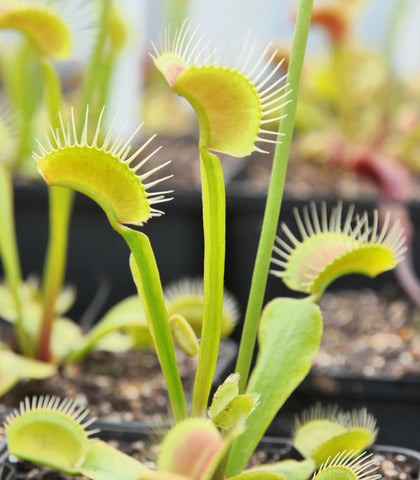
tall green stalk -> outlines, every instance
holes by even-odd
[[[282,143],[277,145],[274,156],[272,172],[268,192],[262,228],[253,274],[236,367],[236,372],[240,373],[240,392],[244,391],[247,383],[258,330],[259,320],[262,308],[272,252],[276,234],[281,206],[290,149],[293,133],[295,115],[300,81],[312,12],[313,0],[300,0],[293,41],[288,74],[288,82],[292,91],[289,97],[291,101],[285,105],[284,112],[285,116],[280,123],[279,131],[286,136],[281,137]]]
[[[204,242],[205,249],[204,254],[204,308],[199,361],[196,374],[193,399],[192,416],[205,416],[213,377],[215,371],[220,340],[221,322],[223,307],[223,286],[225,258],[225,195],[223,174],[219,157],[209,152],[207,148],[201,146],[200,150],[201,166],[203,214]]]
[[[112,223],[117,232],[121,234],[126,241],[132,253],[137,267],[132,269],[134,278],[143,304],[151,334],[166,383],[175,421],[185,420],[188,414],[186,402],[176,360],[174,345],[171,335],[166,307],[158,269],[156,263],[153,251],[147,236],[140,232],[131,230]]]
[[[23,282],[17,245],[14,216],[12,175],[9,169],[0,164],[0,222],[1,226],[0,233],[0,256],[2,261],[6,282],[13,299],[17,313],[16,326],[17,342],[22,352],[27,355],[34,355],[29,341],[25,332],[23,320],[22,304],[20,296],[20,288]]]

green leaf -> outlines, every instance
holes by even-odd
[[[266,472],[270,472],[274,473],[278,475],[283,475],[286,479],[291,480],[307,480],[311,475],[315,469],[315,462],[311,459],[307,459],[300,461],[295,460],[291,459],[287,459],[279,462],[268,464],[264,464],[251,469],[247,469],[245,473],[250,471],[255,472],[262,470]]]
[[[239,395],[239,374],[230,374],[222,385],[220,385],[215,393],[210,407],[208,413],[213,422],[221,429],[231,429],[237,427],[242,427],[243,422],[254,409],[257,404],[259,398],[259,394],[245,394]]]
[[[25,357],[5,349],[0,349],[0,396],[4,394],[22,379],[41,379],[49,377],[56,373],[57,368],[56,365],[42,362],[37,360]]]
[[[95,349],[104,338],[112,333],[122,330],[129,337],[125,343],[131,347],[142,348],[148,348],[152,346],[152,341],[142,303],[139,296],[135,295],[126,298],[111,308],[84,337],[77,348],[70,354],[69,359],[74,360],[79,360],[87,355],[93,349]]]
[[[277,474],[272,472],[264,471],[255,471],[251,472],[245,472],[241,474],[231,477],[229,477],[229,480],[284,480],[288,480],[285,476]]]
[[[82,339],[82,331],[79,325],[77,325],[73,320],[61,317],[54,319],[51,342],[51,351],[54,359],[60,362],[79,344]]]
[[[213,397],[212,402],[209,408],[208,413],[211,419],[212,418],[217,415],[239,394],[239,386],[238,388],[239,374],[230,374],[227,378],[217,389]]]
[[[152,478],[154,473],[134,458],[127,455],[108,444],[102,441],[97,441],[90,445],[85,458],[79,469],[82,474],[94,480],[136,480],[142,478]]]
[[[231,429],[241,425],[242,423],[250,414],[254,410],[259,398],[259,394],[243,394],[237,396],[228,403],[225,408],[212,418],[213,422],[221,429]]]
[[[126,334],[116,331],[110,333],[106,335],[97,342],[94,346],[94,351],[104,351],[116,353],[122,352],[126,352],[132,350],[134,346],[132,338]]]
[[[228,474],[233,474],[243,469],[255,448],[278,411],[288,397],[304,378],[310,369],[312,360],[319,347],[322,331],[322,319],[319,307],[308,300],[302,299],[280,298],[272,301],[265,307],[261,319],[259,331],[259,354],[246,391],[260,393],[260,403],[247,419],[245,431],[234,442],[228,470]]]

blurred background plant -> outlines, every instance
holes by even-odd
[[[0,285],[0,318],[13,327],[12,341],[2,335],[0,343],[0,396],[12,388],[20,379],[43,378],[53,375],[62,363],[81,360],[94,349],[118,351],[153,347],[141,301],[136,297],[129,297],[116,305],[85,336],[88,324],[79,325],[65,316],[75,300],[75,287],[64,287],[66,274],[68,242],[74,194],[71,190],[55,187],[48,189],[49,209],[49,234],[43,273],[36,272],[25,280],[18,246],[23,242],[17,234],[15,223],[14,185],[40,180],[32,152],[42,147],[41,132],[49,130],[54,140],[46,140],[53,150],[61,148],[68,135],[64,127],[71,114],[74,141],[88,144],[105,142],[99,127],[101,122],[107,124],[107,144],[112,140],[117,147],[121,135],[135,122],[137,127],[140,108],[140,76],[145,58],[143,41],[145,18],[144,4],[98,0],[68,2],[57,0],[46,4],[36,0],[25,2],[2,2],[0,12],[0,40],[4,45],[0,62],[1,91],[3,100],[1,112],[0,135],[4,150],[3,161],[0,165],[0,224],[0,255],[4,273],[4,284]],[[191,322],[196,333],[200,333],[203,295],[200,281],[184,282],[168,291],[168,310],[177,301],[176,314],[171,326],[174,337],[179,338],[178,330],[185,331],[185,319]],[[231,333],[238,316],[235,301],[230,299],[223,319],[222,336],[226,337]],[[181,1],[167,4],[170,19],[180,14]],[[131,138],[136,146],[141,141],[138,127]],[[117,121],[112,104],[122,108]],[[121,92],[126,94],[120,104]],[[114,124],[120,124],[124,124],[113,130]],[[143,144],[148,146],[153,137]],[[33,250],[32,257],[40,253]]]

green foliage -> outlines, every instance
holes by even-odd
[[[343,413],[335,408],[331,409],[323,409],[318,405],[308,411],[303,412],[297,422],[293,438],[294,444],[298,451],[306,458],[312,458],[318,467],[326,463],[328,459],[338,456],[342,451],[349,450],[355,452],[359,452],[365,449],[375,441],[377,432],[375,419],[364,410],[347,413]]]
[[[69,46],[57,19],[45,10],[22,9],[20,19],[7,8],[0,12],[0,28],[13,27],[25,33],[32,44],[43,87],[43,101],[48,111],[50,130],[35,156],[39,171],[51,190],[51,239],[39,299],[30,296],[22,281],[15,242],[11,196],[11,177],[0,171],[1,222],[7,227],[0,237],[0,250],[5,263],[7,293],[0,292],[7,300],[3,308],[6,318],[15,325],[22,353],[39,359],[25,358],[0,345],[0,394],[23,377],[41,378],[53,373],[60,362],[79,360],[96,348],[155,348],[166,383],[175,424],[163,439],[156,472],[103,442],[91,442],[85,412],[70,401],[47,397],[25,402],[4,421],[10,452],[17,457],[45,464],[74,476],[83,474],[95,480],[127,479],[204,480],[305,480],[317,466],[316,480],[373,480],[377,478],[367,457],[356,453],[374,441],[376,430],[373,420],[366,413],[322,415],[317,411],[301,418],[294,435],[295,446],[306,458],[300,462],[289,460],[244,471],[249,458],[279,409],[307,374],[320,343],[322,332],[322,315],[315,302],[334,278],[357,271],[372,276],[395,266],[403,254],[403,237],[398,225],[378,231],[377,215],[371,228],[365,216],[357,218],[353,227],[351,211],[341,227],[341,205],[328,220],[324,209],[320,221],[316,209],[295,215],[302,240],[298,240],[285,225],[282,229],[290,243],[280,240],[274,250],[283,260],[272,259],[283,269],[275,272],[289,287],[311,294],[310,299],[275,298],[263,308],[263,299],[279,214],[292,135],[298,89],[313,0],[300,0],[287,86],[279,75],[280,63],[269,72],[271,58],[247,74],[247,44],[235,66],[198,61],[206,49],[186,21],[171,40],[168,32],[160,51],[155,48],[155,63],[174,92],[186,98],[195,110],[200,126],[200,150],[204,241],[204,280],[201,289],[178,296],[165,295],[149,238],[136,227],[163,213],[153,205],[170,200],[168,191],[149,191],[167,177],[151,179],[165,164],[144,173],[143,168],[157,150],[147,155],[149,140],[132,153],[130,145],[138,130],[125,140],[121,132],[115,140],[111,129],[103,136],[101,126],[104,110],[90,114],[85,106],[92,98],[97,80],[100,100],[106,98],[108,79],[96,72],[107,72],[126,38],[123,26],[113,14],[110,0],[101,2],[101,23],[79,104],[66,123],[60,114],[62,99],[61,85],[48,55],[65,55]],[[237,320],[237,307],[224,294],[225,242],[226,219],[224,181],[219,157],[213,151],[241,157],[259,149],[257,142],[276,143],[273,171],[249,299],[236,373],[219,386],[208,409],[209,397],[221,338],[231,332]],[[62,289],[72,197],[70,190],[82,192],[101,205],[112,227],[123,237],[131,253],[129,262],[138,297],[128,298],[115,307],[85,336],[64,316],[59,294]],[[190,355],[199,354],[192,405],[189,413],[177,364],[174,341]],[[259,350],[254,368],[248,377],[258,331]],[[280,121],[279,131],[272,129]]]
[[[281,461],[273,463],[261,465],[261,466],[246,470],[247,472],[252,471],[257,471],[262,470],[284,476],[287,480],[307,480],[311,475],[315,469],[315,462],[311,459],[307,459],[299,461],[291,459],[286,459]],[[235,477],[229,477],[232,478],[237,478]]]
[[[46,378],[54,374],[57,370],[56,366],[51,363],[47,364],[43,362],[22,356],[10,351],[6,345],[0,342],[0,396],[6,393],[21,380],[29,378],[34,379],[41,379]]]
[[[314,203],[309,214],[308,208],[303,210],[303,217],[295,210],[296,221],[302,239],[298,240],[286,225],[282,223],[282,228],[287,237],[288,243],[278,236],[274,251],[281,259],[273,258],[271,262],[283,268],[281,271],[272,270],[273,274],[282,278],[285,284],[291,289],[312,294],[314,299],[318,300],[329,284],[339,277],[352,273],[358,273],[373,277],[395,267],[401,259],[405,250],[404,244],[405,240],[401,226],[397,222],[389,229],[389,216],[381,231],[378,231],[378,215],[375,210],[373,226],[369,226],[367,212],[353,219],[353,207],[349,208],[342,226],[342,208],[341,203],[336,207],[328,219],[325,204],[323,205],[320,219]]]
[[[255,367],[251,375],[247,388],[247,393],[257,392],[260,396],[258,405],[248,418],[243,432],[234,442],[228,470],[228,475],[237,474],[244,468],[249,457],[276,414],[288,397],[304,378],[310,369],[312,359],[319,347],[322,330],[322,318],[319,308],[311,301],[286,298],[278,298],[267,304],[262,314],[259,331],[259,353]]]
[[[79,472],[85,476],[94,480],[113,480],[117,478],[121,480],[134,480],[142,478],[153,478],[154,473],[135,459],[127,455],[102,441],[96,441],[90,444],[86,452],[83,462],[79,467]]]
[[[239,374],[231,374],[219,387],[214,394],[213,399],[208,411],[208,415],[219,428],[223,430],[241,427],[250,414],[255,408],[258,403],[259,394],[243,394],[239,395],[239,388],[238,384],[239,378]]]

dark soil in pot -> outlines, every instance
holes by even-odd
[[[167,425],[171,420],[166,384],[154,350],[145,350],[121,353],[94,352],[81,362],[61,366],[57,374],[44,380],[22,381],[0,399],[0,421],[9,407],[14,409],[25,396],[42,395],[53,395],[75,399],[79,405],[89,409],[93,417],[97,417],[102,429],[109,424],[123,424],[132,429],[148,430],[160,425]],[[177,350],[178,367],[188,400],[191,401],[197,362],[197,357],[188,357],[182,350]],[[215,385],[219,385],[230,372],[236,352],[236,346],[233,341],[225,340],[221,342],[217,368],[215,376]]]
[[[367,378],[378,377],[397,379],[403,377],[420,377],[420,312],[399,290],[395,284],[376,291],[368,288],[357,290],[345,290],[326,292],[319,302],[324,321],[324,330],[320,349],[314,360],[313,370],[319,372],[330,370],[337,371],[344,370],[348,373],[363,376]]]

